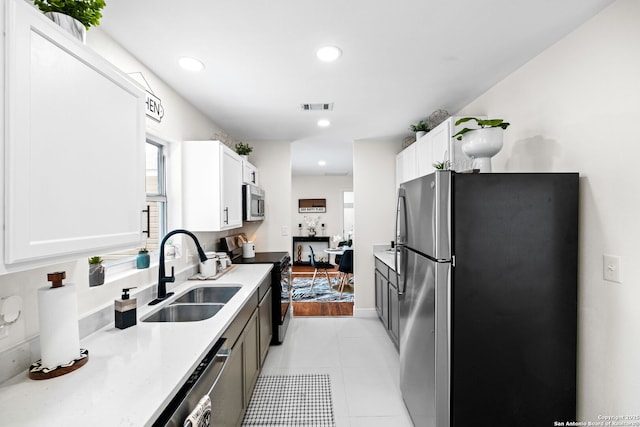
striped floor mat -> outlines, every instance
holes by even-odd
[[[250,401],[243,421],[242,426],[301,426],[334,427],[335,423],[332,402],[330,377],[326,374],[315,375],[260,376],[257,381],[253,395]]]

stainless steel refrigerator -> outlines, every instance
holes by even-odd
[[[400,316],[400,381],[403,398],[415,426],[464,427],[475,425],[508,426],[546,426],[558,421],[575,420],[576,398],[577,268],[578,214],[578,173],[529,174],[525,173],[461,174],[442,171],[402,184],[399,191],[396,230],[398,257]]]

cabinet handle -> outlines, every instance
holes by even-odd
[[[149,237],[150,239],[150,207],[151,206],[147,205],[146,209],[141,212],[146,212],[146,219],[147,223],[146,230],[143,230],[142,233],[146,234],[148,239]]]
[[[224,209],[225,215],[224,223],[227,224],[229,223],[229,208],[227,207]]]
[[[253,171],[251,172],[252,178],[252,183],[255,184],[256,182],[256,175],[255,171]]]

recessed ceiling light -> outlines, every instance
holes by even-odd
[[[318,165],[320,166],[324,166],[326,165],[326,161],[322,160],[320,160],[319,162],[318,160]]]
[[[319,49],[316,53],[318,59],[328,62],[335,61],[341,56],[342,52],[338,47],[332,46],[326,46]]]
[[[186,57],[181,57],[178,62],[180,66],[184,69],[191,71],[200,71],[204,69],[205,68],[204,64],[200,61],[194,58]]]
[[[330,126],[331,122],[329,120],[325,119],[320,119],[319,121],[318,119],[317,125],[320,127],[326,127]]]

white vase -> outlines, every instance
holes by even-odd
[[[86,28],[81,22],[74,18],[68,15],[62,13],[56,12],[46,12],[45,15],[46,16],[65,30],[84,44],[86,44]]]
[[[425,131],[417,131],[416,134],[416,141],[425,135],[426,135],[427,132]]]
[[[473,169],[479,169],[481,173],[488,173],[492,172],[491,162],[491,158],[499,152],[503,145],[503,129],[495,127],[493,128],[484,128],[471,131],[463,135],[461,150],[469,157],[473,159]]]

